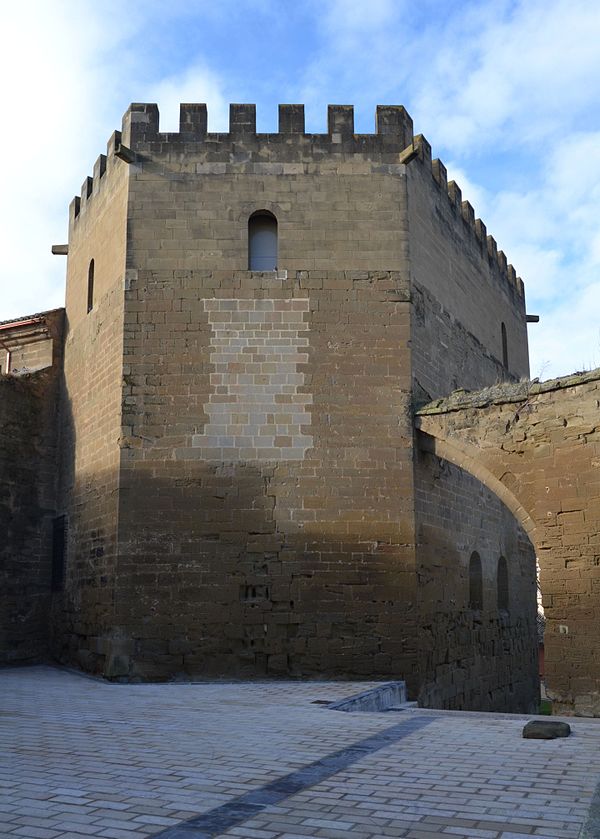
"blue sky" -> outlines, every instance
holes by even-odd
[[[68,205],[131,101],[156,101],[160,108],[162,129],[176,130],[179,101],[208,102],[210,130],[227,130],[228,102],[256,102],[259,131],[276,130],[278,102],[304,102],[308,131],[326,131],[326,104],[355,104],[357,132],[372,132],[376,104],[404,104],[430,143],[525,282],[529,312],[541,315],[541,323],[529,327],[532,377],[546,378],[600,365],[600,3],[596,0],[421,0],[247,0],[112,2],[80,0],[26,0],[3,12],[0,62],[4,115],[0,154],[0,320],[63,305],[65,258],[50,256],[50,244],[66,242]]]

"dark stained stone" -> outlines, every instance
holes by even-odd
[[[523,738],[530,739],[553,739],[561,737],[566,737],[570,735],[571,731],[570,725],[566,723],[557,721],[533,720],[525,725],[523,729]]]

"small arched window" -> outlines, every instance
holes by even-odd
[[[483,607],[483,594],[482,571],[481,559],[477,552],[472,552],[469,562],[469,608],[473,610],[481,610]]]
[[[90,262],[88,272],[87,300],[87,313],[91,312],[93,308],[94,300],[94,261],[93,258]]]
[[[507,562],[505,558],[501,556],[498,561],[497,574],[497,606],[499,611],[508,611],[509,607],[508,571]]]
[[[277,220],[273,214],[265,210],[256,212],[248,220],[248,266],[250,271],[272,271],[277,269],[278,236],[277,227]]]
[[[502,351],[502,363],[505,368],[508,369],[508,351],[507,334],[506,327],[504,321],[501,324]]]

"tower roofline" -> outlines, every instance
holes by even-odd
[[[330,158],[343,160],[366,159],[383,167],[409,165],[415,160],[425,172],[429,172],[440,192],[448,200],[457,220],[471,236],[492,267],[520,298],[524,298],[524,284],[480,219],[468,201],[463,201],[460,187],[453,181],[448,182],[446,166],[438,159],[432,159],[431,146],[423,134],[413,135],[413,119],[402,105],[377,105],[375,113],[375,132],[370,134],[354,134],[354,105],[327,105],[327,133],[306,133],[303,104],[279,104],[279,131],[274,133],[256,133],[256,104],[229,104],[229,132],[208,133],[208,111],[205,103],[181,103],[179,132],[161,132],[159,110],[157,103],[132,103],[123,115],[121,131],[115,131],[108,142],[106,155],[100,155],[94,167],[93,177],[85,177],[80,196],[75,196],[70,206],[71,223],[76,222],[82,210],[93,197],[108,168],[132,164],[144,165],[146,161],[184,155],[198,156],[207,163],[223,163],[242,166],[257,164],[288,163],[310,166]]]

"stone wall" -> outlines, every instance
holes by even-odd
[[[69,327],[65,366],[65,410],[61,504],[71,520],[67,588],[56,609],[56,648],[63,658],[116,679],[167,678],[176,674],[314,674],[405,677],[414,696],[438,665],[431,659],[421,675],[416,663],[420,626],[433,625],[432,603],[417,605],[415,483],[424,487],[437,465],[413,464],[412,402],[448,392],[452,382],[481,384],[525,370],[523,287],[445,179],[424,138],[413,138],[411,119],[401,107],[379,107],[374,135],[354,135],[352,108],[329,107],[327,134],[305,135],[301,106],[281,106],[279,134],[256,134],[254,106],[231,106],[229,134],[208,134],[204,105],[182,105],[179,133],[160,133],[156,105],[133,105],[113,138],[71,209],[67,295]],[[263,274],[248,272],[248,219],[258,210],[272,213],[278,222],[278,270]],[[456,472],[432,494],[441,512],[452,492],[474,505],[480,490]],[[505,323],[510,341],[509,374],[498,345],[499,323],[489,323],[492,311]],[[90,260],[94,260],[94,306],[86,312]],[[420,552],[420,569],[435,565],[434,544]],[[498,541],[505,523],[497,506],[490,524]],[[435,642],[446,643],[440,627]]]
[[[62,358],[62,337],[63,309],[57,309],[11,321],[0,322],[0,374],[20,375],[51,367],[57,359]]]
[[[502,341],[502,323],[506,328],[508,357],[505,377],[529,375],[528,352],[523,285],[492,238],[488,236],[485,226],[479,219],[475,220],[473,208],[461,198],[460,189],[453,183],[447,185],[445,170],[440,161],[434,161],[433,174],[430,158],[407,166],[407,206],[411,281],[431,294],[452,319],[452,326],[467,330],[478,344],[501,364],[503,360]],[[480,386],[495,382],[482,376]],[[460,387],[468,387],[466,383],[460,381]]]
[[[411,335],[413,367],[414,399],[416,407],[433,399],[447,395],[457,389],[473,390],[486,385],[516,378],[503,367],[499,358],[493,354],[488,347],[480,342],[470,329],[469,321],[463,321],[443,306],[434,294],[414,280],[411,284],[412,316],[412,331]],[[487,302],[490,307],[494,305],[493,297]],[[516,312],[512,315],[515,320],[521,315]]]
[[[600,442],[599,437],[600,371],[593,372],[542,383],[507,384],[470,394],[460,393],[421,409],[417,422],[423,433],[421,445],[467,470],[484,482],[519,518],[535,546],[540,564],[543,601],[546,616],[545,663],[547,688],[559,711],[600,715],[600,670],[597,607],[600,560],[599,540],[600,518]]]
[[[69,520],[64,590],[53,597],[52,652],[60,661],[77,664],[95,672],[103,672],[107,662],[106,637],[119,631],[114,619],[114,592],[119,582],[116,574],[117,530],[123,360],[123,308],[129,167],[114,155],[114,136],[109,145],[108,160],[102,155],[95,164],[93,181],[85,179],[81,197],[71,204],[66,296],[66,336],[64,354],[64,376],[61,406],[61,470],[58,509]],[[91,259],[94,263],[94,291],[91,311],[88,312],[88,276]]]
[[[55,513],[57,477],[57,455],[56,444],[58,401],[62,347],[62,309],[43,316],[53,351],[50,366],[38,372],[20,376],[0,375],[0,473],[2,477],[0,488],[0,529],[3,535],[0,547],[0,664],[42,660],[47,653],[52,574],[52,524]]]
[[[417,454],[415,461],[415,501],[421,670],[419,700],[423,705],[464,709],[530,711],[536,707],[538,695],[535,626],[535,556],[531,545],[515,518],[493,494],[469,474],[430,454]],[[411,283],[412,313],[411,331],[413,394],[416,405],[459,388],[476,388],[529,374],[524,299],[522,285],[467,202],[463,202],[457,185],[446,183],[445,169],[439,161],[431,161],[426,140],[420,157],[407,168],[408,247]],[[474,550],[482,557],[485,587],[484,609],[476,614],[468,608],[468,562]],[[498,557],[506,557],[512,587],[511,608],[500,615],[495,598]],[[502,323],[506,328],[508,359],[503,358]]]
[[[389,272],[301,272],[285,275],[198,271],[154,272],[140,270],[127,293],[125,429],[119,520],[119,624],[128,628],[130,644],[122,645],[118,673],[124,677],[163,678],[177,671],[189,674],[406,675],[413,681],[415,651],[413,538],[408,289],[399,275]],[[258,325],[266,341],[289,342],[288,369],[267,354],[251,352]],[[259,407],[248,403],[241,379],[247,380],[251,394],[268,393]],[[252,329],[241,313],[254,313]]]
[[[230,134],[207,135],[202,106],[183,106],[180,133],[160,134],[156,106],[135,105],[124,117],[123,142],[131,148],[125,314],[122,467],[119,488],[119,551],[115,622],[125,636],[112,642],[110,671],[115,677],[163,678],[175,673],[401,674],[414,672],[414,576],[410,404],[408,289],[405,280],[405,167],[398,162],[398,150],[407,145],[404,109],[379,109],[381,133],[357,140],[351,129],[351,108],[330,108],[328,135],[304,135],[292,108],[283,107],[280,135],[256,135],[252,107],[232,106]],[[248,273],[248,218],[257,210],[268,210],[278,218],[278,272]],[[258,352],[259,332],[269,336],[269,351]]]
[[[535,551],[509,510],[481,483],[455,466],[428,453],[420,453],[417,459],[416,503],[418,527],[418,567],[421,626],[420,662],[422,667],[420,703],[428,707],[511,712],[537,712],[539,697],[537,660]],[[483,574],[483,608],[474,610],[469,603],[469,560],[474,551],[480,556]],[[507,610],[498,607],[498,563],[501,556],[507,561],[509,586]]]
[[[478,710],[535,711],[539,693],[537,678],[535,555],[531,544],[513,516],[493,493],[464,471],[428,453],[417,453],[415,464],[418,587],[421,628],[420,662],[421,674],[420,703],[427,706]],[[414,396],[417,403],[432,394],[446,394],[457,387],[472,388],[510,376],[499,361],[455,315],[446,310],[431,292],[412,281],[412,332]],[[475,612],[469,608],[468,565],[474,550],[480,555],[484,578],[484,609]],[[501,555],[507,560],[510,585],[509,609],[500,611],[497,606],[497,564]],[[519,307],[510,315],[516,323],[519,316]]]
[[[73,332],[88,319],[88,283],[90,263],[94,262],[94,274],[92,307],[96,308],[119,281],[123,285],[127,243],[127,217],[130,168],[114,154],[119,135],[116,131],[107,145],[107,155],[100,155],[94,166],[93,176],[85,179],[79,196],[71,202],[69,216],[69,237],[66,286],[66,307],[68,334]]]
[[[10,357],[10,370],[7,369],[7,362],[5,361],[3,367],[0,367],[0,372],[11,373],[15,373],[34,372],[51,366],[53,362],[53,341],[51,337],[34,343],[25,344],[11,348]]]

